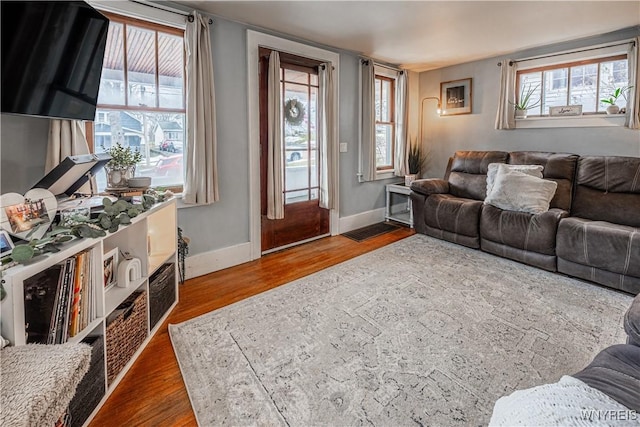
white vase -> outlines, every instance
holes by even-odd
[[[408,174],[404,176],[405,180],[405,186],[409,187],[413,181],[415,181],[417,177],[417,174]]]
[[[105,169],[107,177],[107,188],[126,188],[128,185],[128,180],[134,176],[135,172],[135,166],[121,167],[112,167],[108,165],[104,167]]]
[[[527,117],[527,110],[523,110],[517,109],[515,111],[515,117],[519,119],[523,119]]]
[[[606,109],[607,114],[618,114],[620,110],[620,107],[614,104],[609,106]]]

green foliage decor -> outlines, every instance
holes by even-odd
[[[24,244],[16,245],[9,256],[2,259],[2,265],[14,262],[26,264],[35,257],[45,253],[60,252],[59,245],[75,238],[97,238],[105,236],[107,232],[112,233],[118,230],[121,225],[125,226],[131,224],[131,220],[149,209],[157,202],[167,199],[171,194],[151,192],[142,196],[142,203],[133,204],[123,199],[113,202],[108,198],[103,198],[104,211],[94,219],[88,219],[84,222],[78,222],[68,226],[54,226],[42,239],[34,239]]]
[[[632,86],[628,86],[624,87],[619,87],[614,90],[614,92],[610,94],[608,98],[604,98],[600,100],[601,102],[606,104],[615,105],[618,98],[621,96],[625,97],[627,92],[632,88],[634,87]]]
[[[113,168],[124,168],[136,165],[138,163],[142,160],[142,154],[139,150],[135,150],[130,147],[124,147],[119,142],[104,151],[111,156],[111,160],[107,165]]]
[[[525,110],[531,109],[537,107],[540,103],[540,98],[538,101],[534,102],[531,101],[531,97],[540,86],[541,85],[536,85],[534,88],[530,83],[526,88],[523,86],[520,93],[520,101],[514,104],[513,104],[516,110]]]

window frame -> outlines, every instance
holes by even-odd
[[[185,129],[183,129],[183,136],[186,132],[187,75],[183,69],[182,108],[172,108],[160,107],[159,58],[158,33],[181,37],[184,43],[185,29],[144,20],[108,11],[100,10],[111,22],[123,24],[123,64],[124,104],[97,104],[96,110],[145,112],[154,113],[176,113],[185,115]],[[154,31],[155,47],[155,68],[156,106],[128,106],[129,86],[127,60],[127,24],[147,30]],[[95,121],[85,121],[85,131],[90,153],[95,153]],[[161,186],[175,193],[182,193],[185,184],[177,185]],[[183,56],[183,65],[186,66],[186,51],[183,46],[182,52]],[[183,173],[187,166],[183,160]],[[182,150],[186,155],[186,146]]]
[[[396,90],[397,78],[380,73],[376,69],[374,77],[375,86],[380,82],[380,102],[382,102],[382,81],[388,81],[390,84],[389,99],[390,103],[389,110],[389,115],[390,121],[385,121],[379,120],[378,114],[376,114],[375,122],[376,130],[378,125],[391,126],[391,164],[379,165],[378,164],[376,155],[376,170],[378,173],[393,172],[395,168],[396,132],[396,123],[395,119],[396,105]]]
[[[516,73],[516,89],[515,94],[516,100],[520,99],[522,86],[521,81],[522,74],[541,73],[541,85],[540,94],[544,97],[545,85],[544,72],[567,69],[567,92],[566,97],[567,101],[566,105],[570,105],[571,85],[571,71],[572,67],[596,64],[598,65],[596,85],[596,112],[583,112],[583,116],[602,116],[606,115],[606,111],[599,111],[601,95],[600,90],[601,85],[600,74],[600,63],[624,60],[628,60],[628,54],[624,53],[612,54],[605,56],[595,57],[576,60],[546,65],[537,66],[529,68],[518,69]],[[524,119],[518,119],[521,121],[550,118],[553,117],[548,114],[542,114],[543,105],[541,101],[539,108],[541,113],[537,115],[529,115]]]

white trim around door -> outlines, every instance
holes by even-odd
[[[260,176],[259,86],[258,71],[258,51],[261,46],[325,62],[329,62],[333,65],[336,78],[334,87],[335,117],[339,118],[338,108],[339,102],[339,54],[334,52],[247,29],[248,94],[249,140],[249,180],[250,202],[250,225],[249,236],[251,247],[251,260],[261,258]],[[335,208],[330,211],[330,235],[339,235],[339,208],[337,199]],[[332,180],[334,185],[339,188],[338,164]],[[335,145],[339,143],[338,123],[336,123],[333,138]],[[340,161],[336,157],[336,162]]]

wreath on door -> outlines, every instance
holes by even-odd
[[[304,104],[300,102],[296,99],[290,99],[286,101],[284,108],[284,117],[286,122],[291,125],[294,126],[300,125],[303,121],[305,113],[305,109]]]

